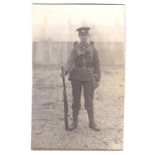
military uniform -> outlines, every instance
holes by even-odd
[[[93,42],[89,43],[76,42],[75,41],[74,46],[68,59],[64,69],[65,69],[66,73],[69,73],[69,80],[71,80],[72,88],[73,101],[72,105],[73,113],[73,129],[77,127],[77,120],[79,111],[81,107],[81,102],[80,104],[82,87],[84,91],[85,107],[88,113],[89,122],[89,126],[94,129],[98,131],[98,129],[95,124],[94,119],[94,110],[93,103],[94,93],[95,85],[94,87],[94,82],[98,83],[100,80],[101,74],[100,69],[100,65],[97,51],[93,44]],[[85,28],[80,28],[78,29],[79,33],[79,35],[83,35],[80,33],[88,33],[89,28],[83,27]]]

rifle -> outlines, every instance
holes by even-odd
[[[63,92],[64,106],[64,117],[65,129],[68,130],[69,130],[68,121],[68,109],[67,96],[66,91],[65,78],[66,77],[62,76],[63,86]],[[64,69],[62,65],[61,67],[62,73],[64,73]]]

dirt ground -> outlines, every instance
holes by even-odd
[[[122,150],[123,146],[123,131],[124,91],[124,67],[104,67],[102,70],[102,76],[99,88],[96,89],[94,99],[95,119],[98,125],[101,129],[100,133],[92,130],[88,127],[88,119],[86,110],[84,108],[84,100],[82,95],[82,106],[81,110],[79,114],[79,119],[78,128],[73,131],[66,131],[64,128],[64,112],[62,81],[60,77],[60,70],[51,68],[50,67],[42,68],[38,67],[33,70],[33,93],[32,116],[32,149],[59,150]],[[67,93],[68,95],[69,117],[69,125],[72,121],[72,111],[71,107],[72,101],[71,86],[66,76]]]

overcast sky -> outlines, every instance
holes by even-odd
[[[95,41],[124,41],[124,6],[122,5],[33,5],[32,9],[32,13],[33,21],[32,19],[33,33],[33,40],[52,39],[50,40],[57,41],[73,41],[78,40],[78,35],[76,31],[76,28],[83,26],[87,26],[91,27],[90,36],[91,34],[91,39]]]

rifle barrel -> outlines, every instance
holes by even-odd
[[[64,117],[65,125],[65,129],[68,130],[68,108],[67,97],[66,90],[65,77],[64,76],[62,77],[63,83],[63,92],[64,106]],[[63,66],[61,68],[63,74],[64,71]]]

